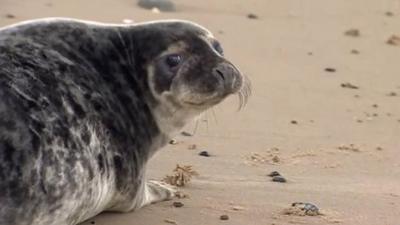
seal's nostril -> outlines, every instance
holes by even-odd
[[[215,70],[218,75],[223,79],[221,80],[225,80],[225,77],[223,73],[218,69]]]

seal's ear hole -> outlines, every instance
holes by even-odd
[[[175,69],[176,68],[180,65],[183,60],[183,57],[181,55],[177,54],[170,54],[172,55],[167,55],[165,58],[165,62],[167,66],[171,69]]]

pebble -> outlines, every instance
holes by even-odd
[[[252,19],[258,19],[259,18],[256,14],[250,13],[247,15],[247,18]]]
[[[325,71],[328,72],[336,72],[336,69],[334,68],[325,68]]]
[[[17,17],[16,16],[12,14],[7,14],[5,17],[9,19],[13,19]]]
[[[311,216],[315,216],[320,215],[319,208],[313,204],[311,203],[295,202],[296,203],[292,203],[292,207],[295,207],[300,209],[305,212],[305,215]]]
[[[139,0],[138,5],[143,8],[152,10],[155,8],[159,10],[160,11],[170,11],[168,12],[174,11],[176,10],[175,5],[171,0]]]
[[[185,136],[190,137],[194,135],[190,133],[185,131],[182,131],[181,134],[183,136]]]
[[[173,202],[173,206],[177,208],[180,208],[184,206],[185,205],[181,202]]]
[[[343,33],[347,36],[355,37],[359,37],[360,35],[360,31],[357,29],[350,29],[346,31]]]
[[[348,82],[346,83],[342,83],[341,86],[343,88],[355,89],[359,89],[359,87]]]
[[[212,156],[207,152],[209,151],[202,151],[198,154],[201,156],[208,157]]]
[[[272,171],[272,172],[267,175],[271,177],[281,176],[281,174],[277,171]]]
[[[398,46],[400,46],[400,36],[394,35],[393,35],[385,42],[389,45]]]
[[[293,120],[289,123],[293,124],[297,124],[299,123],[295,120]]]
[[[359,54],[360,52],[358,50],[354,49],[350,51],[352,52],[350,53],[355,54]]]
[[[174,139],[171,139],[169,143],[169,144],[173,145],[177,145],[178,143],[178,141]]]
[[[280,176],[274,176],[272,179],[273,182],[286,183],[287,181],[284,177],[279,175]]]
[[[229,220],[229,216],[227,215],[221,215],[220,218],[220,220]]]

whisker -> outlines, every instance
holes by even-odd
[[[252,87],[251,82],[248,78],[247,76],[243,76],[244,78],[243,83],[243,87],[239,90],[238,94],[239,102],[238,112],[239,111],[245,107],[247,105],[249,97],[251,96],[252,92]]]

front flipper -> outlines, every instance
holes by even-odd
[[[172,186],[166,183],[158,181],[151,180],[146,183],[145,188],[144,198],[141,206],[143,206],[158,202],[169,200],[176,196],[177,190]]]

